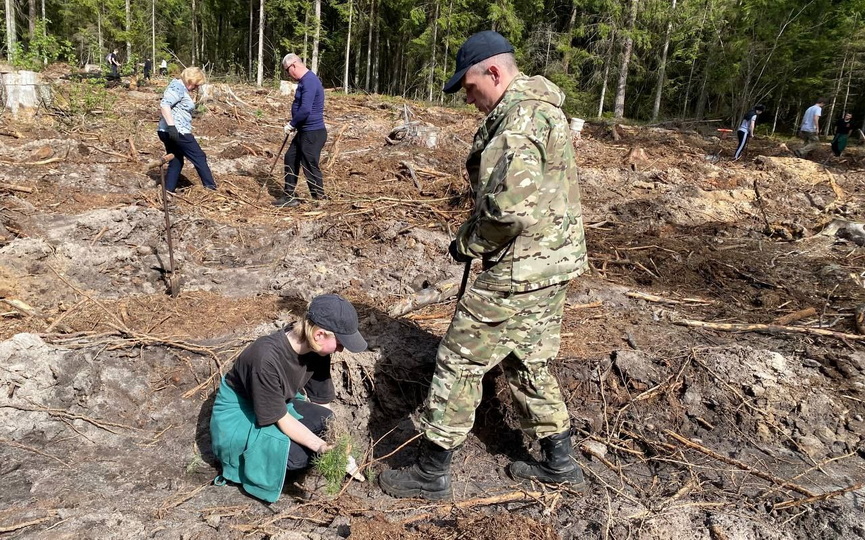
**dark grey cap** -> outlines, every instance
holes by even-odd
[[[367,343],[358,331],[358,315],[352,304],[337,294],[326,294],[315,297],[310,304],[306,317],[314,324],[326,330],[334,333],[340,344],[350,351],[355,353],[364,352],[367,348]]]
[[[482,61],[499,54],[514,53],[514,48],[505,37],[494,31],[483,31],[474,34],[468,38],[458,51],[456,61],[456,70],[454,74],[446,83],[443,88],[444,93],[453,93],[458,91],[461,87],[462,78],[470,67]]]

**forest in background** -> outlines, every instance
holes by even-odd
[[[749,107],[761,102],[767,107],[758,132],[793,132],[803,111],[820,95],[827,99],[824,118],[836,118],[847,109],[865,126],[865,95],[862,91],[865,56],[865,0],[229,0],[4,0],[3,53],[12,65],[33,70],[57,60],[73,64],[102,63],[109,50],[117,48],[126,73],[145,59],[155,55],[155,67],[165,57],[174,69],[189,65],[202,65],[213,78],[267,84],[279,78],[279,60],[288,51],[300,53],[328,87],[401,96],[433,102],[455,103],[462,98],[442,95],[441,87],[454,68],[456,51],[469,34],[490,28],[503,34],[514,44],[521,69],[528,74],[544,74],[567,92],[566,112],[586,118],[606,116],[649,122],[676,119],[714,119],[733,125]],[[827,133],[833,121],[822,123]]]

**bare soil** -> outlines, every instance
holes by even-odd
[[[191,165],[170,209],[180,296],[167,295],[169,265],[158,173],[145,167],[163,154],[155,130],[162,84],[149,88],[108,90],[115,104],[101,115],[75,116],[63,112],[62,101],[26,121],[5,116],[0,138],[0,477],[0,533],[16,538],[572,539],[852,539],[865,537],[865,352],[861,308],[865,303],[864,148],[853,143],[842,159],[831,157],[827,143],[808,160],[792,157],[797,141],[754,139],[741,162],[729,161],[735,143],[711,126],[638,127],[588,124],[577,145],[591,270],[572,284],[566,308],[561,353],[555,363],[588,482],[587,492],[517,485],[504,473],[508,462],[539,453],[520,432],[501,372],[490,372],[474,429],[454,460],[454,501],[393,500],[378,489],[373,477],[385,468],[406,466],[414,460],[417,416],[427,392],[437,345],[454,311],[453,297],[396,317],[391,308],[441,282],[459,280],[462,268],[447,257],[447,245],[470,207],[462,164],[480,115],[468,109],[449,109],[380,96],[349,96],[327,92],[328,141],[322,157],[328,201],[283,210],[269,204],[279,192],[280,146],[290,98],[252,87],[215,87],[194,129],[217,178],[218,192],[205,191]],[[265,505],[232,486],[217,486],[207,427],[216,384],[246,343],[297,318],[310,298],[325,291],[342,293],[357,305],[370,351],[336,357],[337,413],[350,421],[364,468],[373,481],[347,483],[339,495],[328,495],[317,472],[291,476],[278,503]],[[435,148],[392,136],[408,117],[424,133],[437,132]]]

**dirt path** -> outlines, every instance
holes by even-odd
[[[588,126],[578,146],[592,272],[572,284],[565,315],[562,352],[554,367],[566,397],[590,490],[585,494],[515,485],[503,471],[508,462],[538,452],[521,436],[501,373],[490,373],[474,430],[455,460],[455,502],[440,505],[391,499],[371,483],[349,483],[338,497],[327,495],[315,472],[292,478],[279,502],[265,506],[231,486],[217,487],[207,428],[215,384],[245,343],[294,319],[314,294],[337,291],[357,304],[370,351],[337,359],[338,415],[349,420],[372,473],[413,462],[415,445],[393,452],[416,433],[415,418],[428,389],[436,348],[454,310],[453,301],[438,302],[398,318],[389,314],[395,304],[433,284],[458,279],[462,268],[447,258],[447,244],[470,204],[460,166],[479,117],[467,110],[450,110],[381,97],[328,95],[329,140],[322,157],[329,202],[279,210],[269,205],[279,190],[279,175],[267,176],[280,144],[288,100],[273,93],[232,86],[235,96],[217,92],[194,127],[221,187],[205,192],[191,166],[171,209],[181,294],[167,296],[167,245],[157,176],[145,166],[162,155],[154,130],[160,89],[110,90],[114,106],[102,116],[74,117],[46,110],[31,123],[9,123],[0,138],[0,441],[4,490],[0,497],[0,532],[16,538],[358,538],[851,539],[865,537],[865,350],[856,315],[864,304],[865,244],[863,196],[865,149],[853,145],[844,160],[828,160],[828,145],[810,161],[794,158],[778,141],[754,140],[744,162],[729,163],[733,143],[706,132],[651,128]],[[407,116],[438,139],[434,149],[390,137]]]

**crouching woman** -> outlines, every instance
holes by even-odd
[[[268,502],[275,502],[281,493],[287,470],[299,470],[310,466],[312,456],[331,449],[322,437],[332,414],[329,404],[336,396],[330,373],[332,353],[346,349],[355,353],[364,351],[368,346],[358,330],[357,312],[350,303],[338,295],[326,294],[313,299],[304,318],[290,326],[257,339],[240,354],[231,370],[223,379],[215,399],[210,425],[213,451],[222,466],[222,472],[214,483],[223,484],[228,481],[240,484],[248,494]]]

